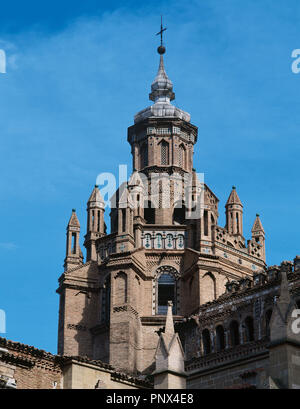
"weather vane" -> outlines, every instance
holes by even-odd
[[[160,54],[164,54],[165,52],[165,47],[163,45],[163,32],[166,31],[167,28],[165,27],[163,27],[163,23],[162,16],[161,17],[161,27],[160,31],[155,35],[160,35],[161,39],[161,43],[159,47],[158,48],[158,53]]]

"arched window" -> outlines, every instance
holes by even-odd
[[[161,165],[169,165],[169,144],[164,140],[163,140],[160,145],[161,153]]]
[[[213,274],[211,273],[206,273],[203,277],[201,281],[201,303],[206,303],[212,301],[216,298],[216,287],[215,278]]]
[[[179,167],[185,168],[186,166],[186,151],[184,145],[181,144],[178,149],[178,163]]]
[[[147,166],[148,166],[148,144],[146,143],[144,143],[141,148],[140,153],[140,167],[143,168]]]
[[[204,355],[211,353],[211,342],[210,333],[208,329],[204,329],[202,332],[202,336],[203,350]]]
[[[176,283],[175,278],[172,274],[163,273],[159,277],[157,284],[157,315],[166,315],[168,306],[168,301],[173,301],[173,314],[176,314]]]
[[[110,319],[110,313],[111,293],[111,281],[110,274],[106,279],[103,286],[102,293],[102,321],[104,321],[107,323],[109,323]]]
[[[155,224],[155,208],[152,207],[152,203],[149,201],[145,203],[144,208],[144,218],[146,222],[146,224]]]
[[[186,209],[184,203],[181,201],[180,201],[174,206],[173,217],[173,224],[177,224],[175,225],[181,224],[185,224],[185,217]]]
[[[114,295],[115,295],[114,299],[114,303],[119,305],[127,302],[127,277],[126,273],[122,272],[119,272],[115,277],[116,282],[115,283],[115,288]]]
[[[254,339],[254,327],[253,318],[249,316],[245,319],[244,326],[245,324],[245,341],[248,342],[253,341]]]
[[[265,326],[266,336],[269,337],[270,337],[270,324],[272,313],[272,309],[270,309],[266,311],[265,318]]]
[[[225,349],[225,334],[224,329],[222,325],[218,325],[216,328],[216,341],[217,351],[221,351]]]
[[[230,324],[229,331],[230,329],[230,337],[231,345],[232,347],[236,346],[240,344],[239,326],[239,323],[236,321],[232,321]]]
[[[163,248],[162,243],[162,234],[158,233],[159,234],[156,234],[155,238],[155,242],[154,247],[157,249],[161,249]]]
[[[156,270],[155,277],[153,281],[153,314],[165,315],[167,311],[168,301],[173,301],[173,314],[177,314],[180,308],[178,303],[178,299],[180,290],[180,283],[179,274],[177,270],[173,267],[168,265],[162,265]]]

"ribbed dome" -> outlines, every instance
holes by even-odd
[[[175,95],[173,91],[173,83],[168,77],[165,71],[163,57],[161,54],[160,58],[160,62],[158,72],[156,77],[151,86],[151,91],[152,91],[149,95],[149,99],[155,102],[159,100],[164,101],[168,100],[169,102],[175,99]]]
[[[161,53],[158,72],[151,86],[151,92],[149,95],[149,99],[155,103],[153,105],[139,112],[135,116],[135,123],[139,122],[147,118],[152,117],[173,117],[177,118],[182,119],[188,122],[190,121],[190,115],[186,112],[172,105],[170,101],[175,100],[175,95],[173,91],[173,84],[167,75],[165,70],[163,56]]]

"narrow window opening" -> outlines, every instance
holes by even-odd
[[[178,163],[180,167],[185,168],[185,157],[186,153],[185,149],[183,145],[181,145],[179,146],[178,155]]]
[[[97,231],[100,232],[100,211],[98,211],[97,214]]]
[[[126,230],[126,209],[122,209],[122,232],[125,232]]]
[[[211,342],[210,333],[208,329],[204,329],[202,332],[202,336],[203,348],[204,355],[211,353]]]
[[[245,320],[245,336],[246,342],[250,342],[254,340],[254,327],[253,318],[251,317],[247,317]]]
[[[183,202],[182,201],[178,203],[175,206],[173,213],[173,224],[182,225],[180,224],[185,224],[185,220],[186,208]]]
[[[218,327],[217,325],[216,332],[217,350],[218,352],[224,350],[225,348],[225,334],[223,326],[219,325]]]
[[[152,206],[152,204],[149,200],[146,204],[146,205],[144,208],[144,218],[146,222],[146,224],[155,224],[155,210]]]
[[[111,282],[110,275],[106,280],[104,284],[103,291],[102,307],[103,311],[103,316],[102,314],[103,320],[107,323],[111,322],[110,321],[110,314],[111,294]]]
[[[72,242],[71,246],[72,250],[72,254],[76,254],[76,233],[72,233]]]
[[[94,210],[92,210],[92,230],[94,230],[95,224],[94,226],[95,221],[95,217]]]
[[[207,210],[204,210],[204,235],[207,236],[208,236],[208,214]]]
[[[148,144],[146,143],[144,143],[141,148],[140,155],[140,160],[141,168],[148,166]]]
[[[168,274],[161,274],[158,280],[158,300],[157,311],[158,315],[166,315],[167,313],[168,305],[168,301],[172,301],[173,303],[173,314],[176,314],[176,288],[175,279],[172,275]]]
[[[162,141],[161,144],[161,165],[168,165],[169,163],[169,145],[166,141]]]
[[[230,325],[230,333],[231,345],[232,347],[236,346],[240,344],[239,327],[239,323],[236,321],[232,321]]]

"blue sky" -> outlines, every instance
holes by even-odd
[[[63,270],[62,266],[65,253],[65,230],[72,208],[76,208],[84,233],[86,228],[86,202],[100,172],[116,172],[120,162],[131,166],[130,148],[127,142],[127,127],[133,124],[133,114],[149,105],[148,94],[158,66],[157,44],[161,13],[165,16],[167,53],[165,57],[166,70],[174,85],[177,106],[191,113],[192,122],[199,127],[198,142],[195,149],[195,166],[198,172],[204,172],[206,182],[220,199],[220,224],[224,225],[224,206],[232,185],[236,186],[244,207],[244,235],[248,239],[256,212],[260,214],[267,236],[267,264],[272,265],[299,255],[299,186],[300,74],[296,75],[291,72],[291,51],[300,47],[299,27],[300,3],[296,0],[290,0],[287,4],[279,0],[241,1],[234,0],[150,1],[62,1],[42,2],[30,1],[12,1],[1,4],[0,27],[0,46],[7,54],[7,74],[0,74],[0,172],[0,216],[1,226],[0,249],[1,265],[0,308],[6,311],[8,338],[56,353],[58,307],[57,280]]]

